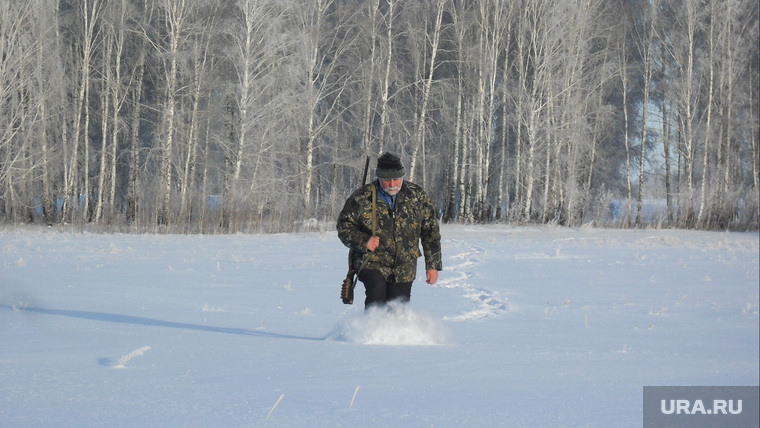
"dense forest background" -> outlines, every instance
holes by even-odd
[[[192,233],[287,231],[334,220],[346,197],[360,184],[365,158],[389,150],[401,154],[410,180],[425,186],[445,222],[534,222],[576,226],[584,224],[754,230],[758,228],[760,62],[757,0],[0,0],[0,219],[6,223],[66,224],[106,229]]]

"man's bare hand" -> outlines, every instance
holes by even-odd
[[[429,284],[433,284],[437,281],[438,277],[438,271],[434,269],[428,269],[426,272],[426,282]]]
[[[380,243],[379,237],[375,236],[372,236],[369,240],[367,244],[367,250],[371,252],[373,252],[379,245],[379,241]]]

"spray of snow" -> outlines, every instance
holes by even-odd
[[[359,344],[372,345],[411,346],[423,346],[444,345],[452,343],[449,330],[442,321],[430,315],[411,308],[409,304],[392,302],[386,306],[369,308],[362,316],[346,319],[338,325],[333,338]]]
[[[128,354],[121,357],[113,368],[125,368],[127,363],[132,359],[138,356],[142,356],[146,352],[152,348],[149,346],[145,346],[135,350]]]

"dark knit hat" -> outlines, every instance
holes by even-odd
[[[405,174],[405,169],[399,157],[393,154],[387,152],[378,157],[376,172],[377,177],[383,179],[395,179],[402,178]]]

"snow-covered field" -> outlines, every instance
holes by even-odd
[[[725,233],[673,230],[621,230],[499,226],[443,226],[444,271],[435,286],[416,280],[410,306],[364,314],[362,286],[357,287],[357,305],[342,305],[338,293],[346,268],[346,251],[333,232],[272,235],[195,236],[74,234],[48,229],[0,230],[0,425],[5,427],[162,426],[203,427],[354,427],[358,426],[399,427],[641,427],[644,385],[759,385],[759,233]]]

